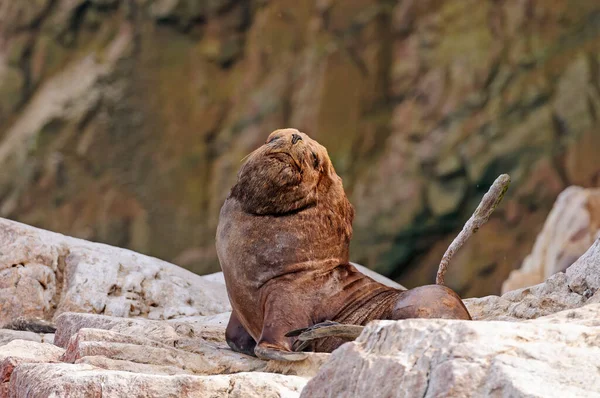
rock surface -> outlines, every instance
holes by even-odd
[[[0,196],[0,215],[69,235],[128,248],[174,262],[201,274],[219,270],[213,242],[218,213],[243,157],[262,143],[272,129],[289,126],[305,130],[326,146],[356,209],[355,233],[351,258],[410,287],[432,283],[439,259],[480,198],[497,174],[508,172],[514,180],[502,208],[456,258],[446,280],[465,297],[497,294],[508,273],[527,255],[558,193],[568,185],[597,186],[600,102],[598,65],[600,3],[592,1],[555,0],[551,1],[433,0],[258,1],[206,0],[5,0],[0,8]]]
[[[501,296],[491,296],[463,300],[474,320],[519,320],[536,318],[564,310],[577,308],[589,302],[600,287],[600,238],[598,238],[588,250],[567,269],[566,273],[560,272],[553,275],[543,283],[533,286],[508,292]]]
[[[58,396],[65,397],[88,397],[100,388],[104,397],[142,395],[150,397],[177,396],[187,397],[204,396],[224,397],[269,396],[297,397],[307,380],[315,374],[330,354],[310,354],[306,361],[289,363],[266,361],[231,351],[224,342],[225,322],[230,313],[211,316],[190,318],[185,320],[159,321],[144,319],[131,319],[79,313],[63,313],[56,320],[56,345],[22,340],[14,340],[0,348],[0,398],[25,396],[34,397]],[[43,362],[45,366],[31,367],[25,364]]]
[[[309,354],[306,360],[298,362],[265,361],[232,351],[225,342],[225,330],[230,314],[222,273],[200,278],[170,264],[125,250],[71,238],[0,219],[0,249],[4,275],[15,278],[17,286],[6,285],[5,289],[15,289],[14,294],[29,294],[28,287],[45,284],[47,290],[61,291],[60,295],[48,294],[57,307],[50,317],[56,328],[56,334],[0,329],[0,397],[46,397],[129,396],[234,397],[363,396],[446,396],[453,397],[486,396],[600,396],[600,379],[590,365],[600,361],[600,238],[564,272],[558,272],[541,284],[495,296],[464,300],[475,321],[426,320],[380,321],[370,323],[356,342],[345,344],[332,354]],[[94,307],[76,307],[78,312],[68,312],[66,302],[107,302],[106,307],[120,308],[112,299],[125,296],[130,310],[111,316],[95,313]],[[150,308],[162,314],[133,313],[133,302],[140,306],[161,293],[171,295]],[[22,314],[13,311],[13,325],[25,325]],[[109,281],[119,284],[107,291],[93,287],[110,285]],[[395,283],[379,275],[370,275],[391,286]],[[188,311],[190,297],[197,301],[193,311]],[[15,301],[27,304],[28,297],[17,296]],[[96,285],[91,286],[88,278],[96,278]],[[207,297],[207,292],[216,293],[216,297]],[[147,279],[157,272],[161,277]],[[44,271],[47,279],[38,278]]]
[[[586,189],[579,187],[573,186],[568,188],[560,194],[544,225],[543,229],[537,238],[532,251],[525,259],[520,269],[512,271],[507,280],[502,284],[502,293],[538,284],[557,272],[563,272],[589,248],[600,231],[600,189]]]
[[[67,311],[85,312],[123,317],[145,317],[153,319],[169,319],[188,316],[216,314],[231,310],[223,284],[210,281],[172,264],[127,250],[77,239],[46,231],[5,219],[0,219],[0,325],[9,323],[19,317],[51,319]]]
[[[315,374],[321,364],[328,358],[328,354],[312,354],[306,361],[295,363],[266,362],[259,359],[231,351],[225,342],[225,329],[230,313],[225,314],[166,322],[143,319],[127,319],[89,314],[73,313],[64,313],[56,319],[57,330],[55,344],[67,350],[62,361],[91,363],[104,368],[116,370],[128,370],[140,373],[167,374],[187,373],[208,375],[213,374],[262,371],[310,377]]]
[[[83,398],[99,396],[106,397],[131,397],[135,396],[154,397],[180,397],[184,398],[219,397],[283,397],[288,398],[297,397],[307,380],[297,376],[284,376],[266,373],[241,373],[229,375],[206,376],[176,375],[171,376],[139,374],[121,371],[102,370],[88,364],[28,364],[17,367],[9,384],[9,396],[38,398],[47,397]]]
[[[15,367],[24,363],[44,363],[59,362],[60,357],[64,354],[64,350],[51,344],[45,344],[32,341],[22,340],[14,340],[9,343],[0,347],[0,397],[4,398],[8,396],[8,385]]]
[[[302,392],[302,397],[366,396],[409,397],[476,397],[487,396],[510,397],[581,397],[600,396],[600,379],[594,366],[600,359],[600,328],[596,325],[556,321],[556,319],[577,318],[578,314],[597,319],[600,315],[600,305],[596,304],[553,316],[551,322],[541,319],[525,322],[476,322],[445,320],[429,320],[381,321],[370,323],[355,343],[345,344],[333,353],[331,359],[307,385]]]

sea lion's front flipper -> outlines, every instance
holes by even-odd
[[[287,333],[286,336],[298,336],[298,340],[295,342],[293,347],[295,351],[301,351],[310,345],[314,340],[331,337],[335,337],[350,341],[355,340],[362,332],[365,326],[356,325],[342,324],[331,321],[325,321],[306,328],[293,330]]]
[[[265,301],[264,308],[264,320],[261,335],[254,350],[255,355],[260,358],[266,360],[291,361],[298,361],[306,359],[308,354],[300,352],[295,352],[292,348],[295,338],[285,336],[286,331],[310,324],[310,313],[305,315],[300,311],[294,308],[294,303],[284,299],[278,294],[273,294]]]
[[[248,355],[255,356],[254,351],[256,344],[256,342],[243,326],[237,317],[235,311],[232,311],[226,330],[225,337],[226,335],[226,342],[233,351],[240,352]]]

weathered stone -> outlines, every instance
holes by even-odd
[[[381,321],[370,323],[356,341],[342,346],[332,354],[331,359],[305,387],[301,396],[309,397],[351,396],[430,397],[526,396],[531,397],[558,396],[581,397],[600,394],[600,379],[590,365],[600,358],[600,328],[574,323],[559,323],[541,319],[531,322],[477,322],[446,320],[423,320]],[[585,307],[574,312],[586,317],[592,315],[597,318],[600,306],[596,304],[591,312]]]
[[[570,289],[586,298],[592,297],[600,288],[600,238],[598,238],[590,248],[572,265],[566,270],[566,275]]]
[[[67,349],[63,360],[69,362],[97,364],[103,368],[141,373],[175,374],[180,373],[213,374],[252,371],[262,371],[309,377],[315,374],[329,354],[310,354],[306,361],[288,363],[272,361],[266,362],[253,357],[231,351],[224,340],[225,329],[230,313],[207,317],[185,318],[175,321],[154,321],[142,319],[125,319],[89,314],[65,313],[57,318],[57,329],[56,344]]]
[[[41,363],[58,362],[60,357],[64,352],[64,350],[51,344],[45,344],[32,341],[22,340],[14,340],[0,348],[0,398],[8,397],[8,384],[15,367],[24,363]]]
[[[521,268],[512,272],[509,277],[503,284],[502,293],[537,284],[555,273],[564,271],[590,247],[600,229],[600,189],[586,189],[572,186],[560,194],[541,231],[537,238],[531,254],[524,260]]]
[[[85,364],[24,364],[16,368],[9,383],[9,396],[25,396],[36,398],[55,396],[74,398],[100,395],[105,396],[137,396],[141,395],[151,397],[214,397],[297,397],[307,380],[301,377],[262,373],[240,373],[232,375],[201,376],[181,375],[168,376],[140,374],[128,372],[104,370]]]
[[[464,300],[465,304],[474,319],[485,320],[516,320],[531,319],[552,314],[564,310],[577,308],[587,303],[590,298],[594,296],[600,286],[600,238],[598,238],[586,252],[566,270],[566,273],[560,272],[553,275],[543,283],[537,285],[508,292],[501,296],[490,296]]]
[[[224,335],[226,324],[225,320],[229,319],[229,313],[220,314],[215,316],[184,318],[167,322],[138,319],[124,318],[78,313],[62,313],[56,320],[56,330],[55,344],[61,347],[66,347],[70,339],[80,330],[85,328],[109,330],[131,336],[139,336],[171,345],[178,339],[193,337],[216,341],[224,341]],[[217,334],[221,334],[220,339]]]
[[[0,220],[0,274],[4,276],[0,281],[0,323],[6,323],[19,316],[49,318],[68,311],[99,313],[124,317],[145,317],[157,319],[168,319],[185,316],[217,314],[230,309],[226,292],[222,284],[207,281],[177,266],[123,249],[88,242],[41,230],[8,220]]]
[[[178,368],[195,374],[210,375],[216,374],[260,371],[265,368],[266,362],[256,358],[233,352],[224,344],[207,343],[200,338],[176,341],[169,345],[142,337],[128,335],[107,330],[91,329],[82,329],[70,340],[62,361],[73,363],[85,357],[104,357],[115,360],[144,365],[165,366],[171,368]],[[177,348],[181,346],[194,351],[192,352]]]
[[[39,334],[27,331],[21,331],[6,329],[0,329],[0,346],[6,345],[12,341],[17,340],[24,340],[36,342],[42,343],[42,338]]]
[[[573,291],[569,288],[567,276],[563,273],[557,273],[541,284],[508,292],[501,296],[488,296],[480,298],[473,298],[463,300],[473,318],[477,320],[521,320],[532,319],[569,309],[580,307],[586,303],[587,298]]]

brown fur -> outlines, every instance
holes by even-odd
[[[217,236],[217,250],[233,310],[226,335],[229,345],[235,350],[269,359],[300,359],[292,353],[293,338],[283,336],[290,330],[307,327],[326,320],[348,324],[363,325],[374,319],[398,319],[414,317],[438,317],[471,319],[459,296],[446,287],[434,285],[406,291],[400,291],[381,284],[362,274],[349,264],[349,249],[354,211],[345,194],[341,179],[336,173],[325,148],[305,134],[293,129],[282,129],[272,133],[265,144],[250,155],[239,171],[237,181],[221,210]],[[340,339],[328,338],[315,344],[313,350],[330,352],[342,343]]]

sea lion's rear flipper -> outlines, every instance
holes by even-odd
[[[265,360],[290,361],[299,361],[303,360],[307,358],[307,354],[302,352],[284,351],[277,348],[268,347],[266,344],[259,343],[255,348],[254,352],[258,358]]]
[[[248,355],[255,356],[254,351],[256,344],[256,342],[243,326],[237,317],[234,310],[232,312],[225,333],[227,343],[233,351],[240,352]]]
[[[310,345],[315,340],[331,337],[335,337],[350,341],[355,340],[362,332],[365,326],[342,324],[331,321],[325,321],[307,328],[297,329],[289,332],[284,336],[298,336],[298,340],[295,342],[293,347],[295,351],[301,351]]]

